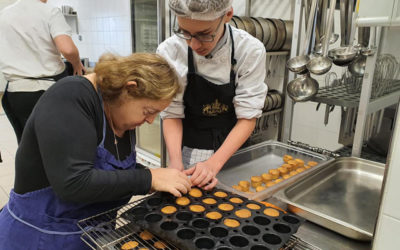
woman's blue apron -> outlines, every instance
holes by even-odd
[[[122,200],[90,204],[66,202],[59,199],[50,186],[43,189],[23,194],[18,194],[11,190],[10,199],[0,214],[0,249],[3,250],[62,250],[69,250],[90,249],[80,238],[82,231],[79,230],[77,223],[80,220],[125,204],[130,200],[127,198]],[[132,148],[131,153],[124,161],[118,161],[109,151],[104,148],[104,142],[106,127],[106,121],[103,110],[103,138],[101,142],[97,147],[97,153],[94,165],[94,168],[110,171],[117,169],[128,169],[135,168],[136,164],[135,140],[134,133],[130,134],[132,143]]]

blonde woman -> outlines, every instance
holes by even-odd
[[[175,169],[146,169],[136,163],[135,142],[135,128],[146,122],[152,123],[157,114],[168,106],[172,99],[180,90],[176,74],[166,61],[156,54],[134,54],[127,57],[118,57],[111,55],[106,55],[101,58],[93,73],[83,77],[79,76],[68,77],[59,81],[44,94],[35,107],[27,123],[16,157],[16,172],[14,188],[11,192],[9,201],[0,214],[0,249],[83,249],[87,248],[80,238],[81,233],[76,224],[79,220],[110,209],[126,203],[132,195],[144,195],[152,190],[167,191],[179,197],[190,189],[191,183],[185,174]]]

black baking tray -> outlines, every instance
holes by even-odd
[[[170,242],[181,249],[216,249],[220,250],[235,249],[250,249],[254,250],[273,249],[280,249],[289,239],[291,235],[295,233],[300,225],[305,220],[295,215],[278,211],[280,216],[272,217],[264,214],[263,212],[267,207],[263,204],[224,190],[215,189],[211,191],[206,191],[202,190],[202,197],[197,198],[186,195],[190,200],[190,204],[186,206],[181,206],[175,203],[176,198],[168,193],[158,192],[151,196],[145,199],[138,205],[122,214],[122,217],[135,223],[162,238]],[[235,215],[234,211],[245,208],[251,211],[251,216],[248,218],[240,218]],[[227,217],[239,221],[240,226],[233,228],[226,226],[223,222]],[[222,218],[217,220],[213,220],[206,217],[206,212],[217,211],[222,214]],[[175,213],[168,215],[161,212],[162,207],[170,205],[178,209]],[[192,212],[188,207],[194,204],[198,204],[205,207],[205,211],[200,213]],[[233,205],[234,209],[231,211],[223,211],[218,208],[218,204],[227,203]],[[218,202],[214,205],[208,205],[201,201],[206,198],[213,198]],[[250,203],[256,204],[260,206],[260,210],[252,210],[245,206]],[[217,197],[213,194],[218,191],[225,192],[228,196],[224,198]],[[238,204],[228,201],[234,197],[242,199],[244,203]]]

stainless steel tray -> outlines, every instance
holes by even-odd
[[[262,201],[272,196],[272,194],[308,174],[318,169],[328,162],[331,158],[317,153],[275,141],[265,141],[263,142],[238,151],[224,166],[217,176],[219,182],[218,187],[238,194],[254,200]],[[285,154],[293,156],[295,158],[299,158],[305,161],[315,161],[319,163],[318,165],[279,183],[260,192],[250,194],[233,189],[231,185],[237,185],[239,181],[244,180],[250,181],[251,176],[255,176],[267,173],[271,169],[275,169],[279,167],[284,163],[282,158]]]
[[[289,210],[313,222],[343,235],[354,239],[367,241],[372,239],[373,232],[379,208],[381,193],[381,189],[384,172],[384,165],[380,163],[375,162],[353,157],[348,157],[344,158],[340,158],[316,171],[284,189],[276,193],[275,197],[287,203]]]

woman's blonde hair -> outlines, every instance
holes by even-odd
[[[96,74],[96,84],[100,87],[104,100],[109,101],[115,101],[120,95],[125,87],[129,96],[140,98],[146,98],[154,100],[171,100],[180,91],[180,87],[177,76],[174,69],[170,66],[166,60],[159,55],[152,53],[135,53],[125,57],[118,56],[108,53],[100,57],[99,61],[96,65],[94,71]],[[138,86],[128,86],[127,81],[135,81]]]

